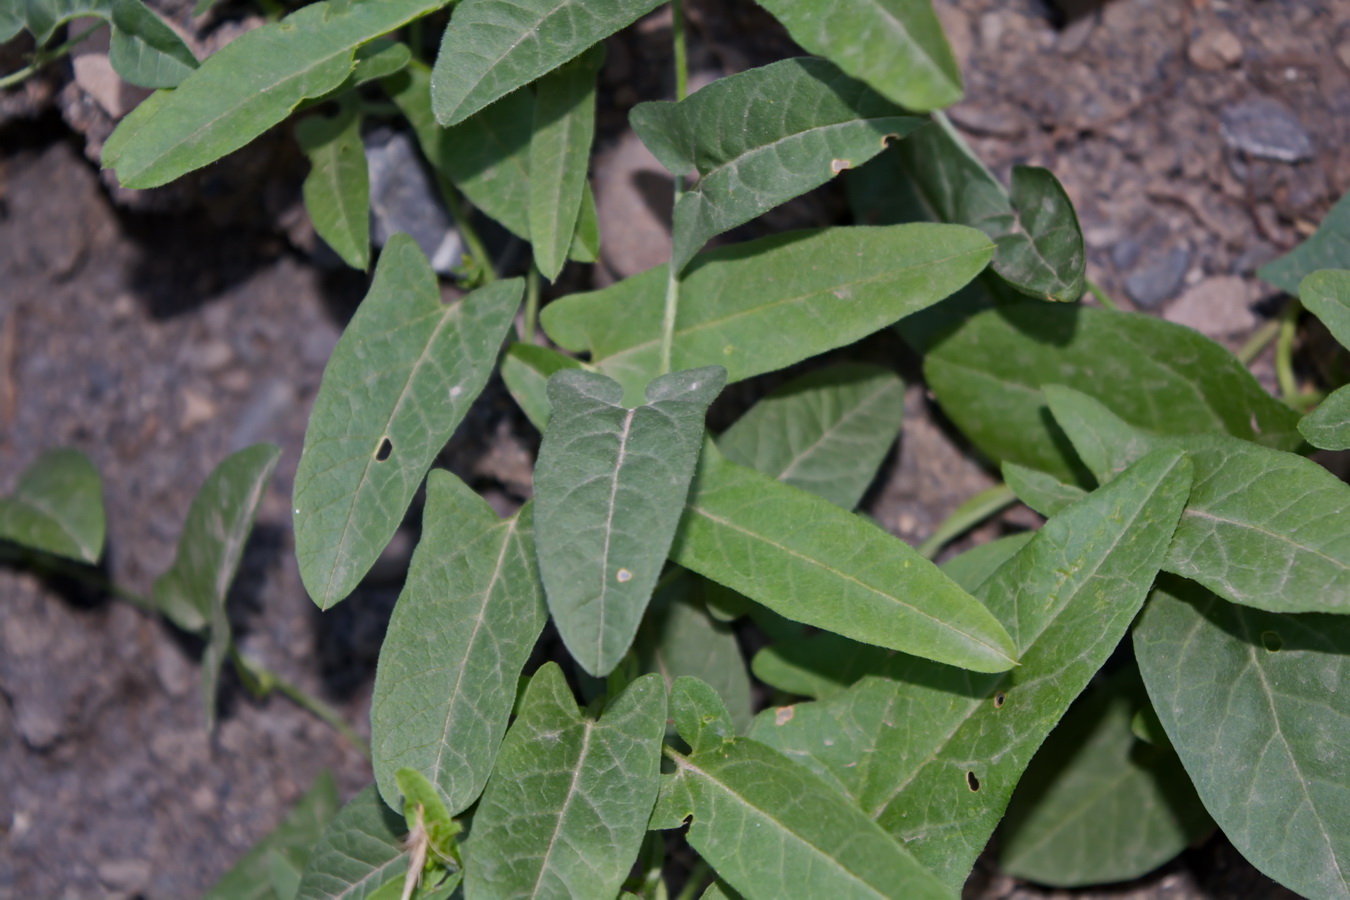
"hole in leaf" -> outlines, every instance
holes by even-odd
[[[966,781],[969,788],[972,792],[978,792],[980,788],[980,783],[977,777],[973,771],[968,771],[966,774]]]
[[[616,574],[616,580],[621,583],[625,583],[632,579],[633,573],[629,570],[625,568],[620,568]]]
[[[1002,692],[997,692],[994,697],[993,701],[995,708],[1001,708],[1006,701],[1006,695]]]
[[[375,456],[376,462],[382,462],[388,460],[392,454],[393,450],[393,445],[388,437],[384,437],[381,442],[376,452]]]
[[[1268,652],[1278,652],[1282,649],[1283,643],[1281,636],[1277,632],[1271,631],[1264,631],[1261,635],[1261,643]]]

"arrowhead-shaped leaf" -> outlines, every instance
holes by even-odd
[[[226,610],[227,593],[239,565],[265,489],[281,453],[279,446],[262,443],[237,452],[220,463],[207,479],[191,504],[172,567],[155,581],[154,596],[163,613],[185,630],[208,629],[208,641],[202,664],[202,687],[208,726],[214,725],[219,674],[233,642]]]
[[[672,350],[672,366],[678,369],[720,364],[727,369],[730,383],[771,371],[856,340],[939,301],[970,281],[987,263],[994,247],[981,232],[959,226],[921,224],[883,228],[849,227],[781,234],[700,254],[683,278]],[[640,403],[642,387],[658,373],[667,269],[662,265],[599,291],[569,296],[546,306],[540,318],[552,339],[574,352],[590,351],[595,368],[624,384],[626,401]]]
[[[404,818],[384,804],[373,784],[359,793],[338,813],[313,851],[303,874],[297,900],[365,900],[389,882],[402,879],[407,867],[407,856],[401,843],[407,830]]]
[[[661,571],[679,520],[701,443],[706,409],[725,384],[724,371],[714,367],[674,373],[655,380],[647,388],[647,404],[633,409],[622,406],[622,387],[604,375],[573,369],[561,370],[549,380],[548,391],[552,415],[541,446],[534,478],[539,528],[536,540],[540,570],[551,611],[566,646],[583,669],[596,677],[608,674],[628,650]]]
[[[397,528],[427,470],[485,384],[522,296],[521,279],[492,283],[451,304],[442,303],[436,277],[413,239],[395,234],[382,252],[371,288],[329,360],[309,423],[295,482],[294,511],[297,556],[304,585],[320,607],[327,609],[348,595],[372,565]]]
[[[895,102],[915,111],[926,111],[952,105],[963,96],[962,80],[958,65],[929,0],[764,0],[763,5],[785,26],[796,41],[808,51],[828,58],[849,74],[864,81]]]
[[[359,98],[353,93],[343,98],[338,115],[331,118],[308,117],[296,125],[296,138],[312,165],[302,188],[306,208],[317,233],[348,265],[361,270],[368,268],[370,259],[369,219],[370,215],[369,172],[360,132],[361,123]]]
[[[1299,421],[1298,427],[1300,432],[1313,446],[1328,450],[1341,450],[1350,449],[1350,384],[1335,391],[1323,400],[1313,412]]]
[[[725,460],[710,443],[705,448],[671,556],[676,562],[747,596],[783,616],[871,644],[904,651],[978,671],[995,672],[1011,669],[1016,660],[1011,639],[989,611],[901,540],[821,498]]]
[[[756,740],[709,734],[700,726],[727,716],[709,687],[686,677],[677,681],[670,700],[680,733],[695,749],[689,756],[667,751],[677,767],[674,775],[665,778],[651,827],[674,828],[692,816],[687,840],[729,884],[748,900],[778,900],[783,897],[876,898],[947,898],[954,895],[843,795],[807,770]]]
[[[849,364],[834,366],[797,378],[762,399],[716,440],[725,458],[817,495],[845,509],[855,508],[899,434],[904,410],[904,383],[891,371],[873,366]]]
[[[341,84],[352,71],[357,47],[443,5],[445,0],[330,0],[306,6],[282,20],[247,32],[212,55],[172,92],[159,92],[148,98],[121,122],[104,146],[102,165],[116,169],[119,181],[126,187],[145,188],[159,186],[242,147],[283,119],[305,99],[320,96]]]
[[[1124,635],[1149,590],[1182,509],[1190,484],[1190,467],[1180,452],[1151,454],[1113,482],[1056,516],[976,591],[1012,633],[1022,665],[1005,675],[980,677],[915,658],[893,668],[890,678],[866,678],[831,700],[763,712],[749,733],[799,760],[846,791],[952,889],[959,889],[1002,815],[1020,775],[1037,748]]]
[[[582,364],[574,358],[552,349],[531,344],[514,343],[502,358],[500,367],[503,380],[512,396],[530,421],[541,433],[546,429],[550,416],[550,408],[547,393],[547,382],[552,375],[561,370],[582,368]]]
[[[446,29],[434,70],[431,97],[437,119],[446,126],[455,125],[504,96],[554,70],[660,5],[659,0],[462,0]]]
[[[944,411],[973,443],[994,460],[1015,462],[1074,483],[1083,471],[1050,419],[1041,385],[1059,383],[1090,394],[1126,420],[1141,427],[1172,433],[1225,433],[1289,451],[1303,443],[1296,429],[1297,414],[1269,395],[1232,354],[1214,342],[1185,327],[1148,316],[1078,306],[1025,302],[977,313],[930,349],[924,363],[925,376]]]
[[[46,452],[22,473],[12,495],[0,499],[0,540],[7,540],[35,550],[90,563],[97,563],[102,551],[106,528],[101,479],[97,470],[85,455],[73,449],[58,449]]]
[[[1283,256],[1262,266],[1257,273],[1259,277],[1290,294],[1299,294],[1301,280],[1315,271],[1325,269],[1350,269],[1350,191],[1338,201],[1322,222],[1314,235]]]
[[[1342,346],[1350,347],[1350,270],[1319,270],[1305,277],[1299,287],[1299,295],[1304,306],[1318,317]]]
[[[1350,834],[1344,826],[1350,815],[1346,753],[1350,740],[1350,620],[1343,616],[1274,614],[1226,603],[1197,585],[1177,578],[1160,581],[1134,633],[1134,648],[1155,710],[1209,813],[1243,855],[1267,875],[1303,895],[1318,898],[1350,898]]]
[[[1147,705],[1137,669],[1132,666],[1084,694],[1045,741],[1019,783],[1000,829],[999,862],[1003,871],[1020,878],[1057,887],[1072,887],[1132,880],[1164,864],[1214,827],[1173,750],[1141,742],[1131,731],[1131,721],[1140,705]]]
[[[381,793],[392,806],[399,800],[394,776],[401,767],[415,768],[444,792],[450,815],[457,815],[476,801],[487,781],[515,699],[519,675],[548,617],[535,563],[531,506],[506,521],[498,518],[489,505],[452,474],[434,469],[428,478],[422,535],[382,645],[371,707],[373,765]]]
[[[581,715],[558,665],[548,662],[534,675],[521,703],[520,713],[506,737],[492,777],[475,814],[472,835],[465,847],[468,899],[507,897],[614,897],[637,856],[659,785],[660,749],[666,722],[665,688],[656,675],[643,676],[610,702],[598,721]]]
[[[1165,448],[1185,451],[1195,466],[1195,484],[1163,566],[1164,570],[1192,579],[1236,603],[1281,612],[1350,612],[1350,487],[1312,460],[1224,435],[1161,436],[1129,425],[1093,398],[1069,389],[1050,385],[1044,391],[1056,419],[1084,461],[1102,481],[1152,449]]]
[[[888,138],[900,138],[923,124],[826,60],[805,57],[785,60],[720,79],[680,102],[639,103],[629,116],[636,133],[663,164],[677,177],[697,172],[699,182],[680,197],[674,208],[672,264],[680,271],[706,241],[834,178],[839,172],[864,163],[885,148]]]

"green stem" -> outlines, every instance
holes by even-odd
[[[345,720],[338,711],[328,704],[258,663],[244,656],[232,641],[229,653],[233,663],[245,673],[253,678],[266,691],[276,690],[300,707],[312,713],[346,738],[367,760],[371,760],[371,752],[368,744]]]
[[[1296,403],[1299,393],[1293,369],[1293,346],[1296,333],[1298,319],[1302,311],[1302,303],[1296,298],[1290,301],[1282,312],[1279,324],[1275,363],[1277,379],[1284,402],[1292,406]]]
[[[699,895],[711,870],[707,862],[700,857],[691,870],[684,886],[674,900],[692,900]]]
[[[435,170],[437,184],[443,199],[460,233],[471,256],[478,261],[486,283],[490,283],[498,279],[493,262],[476,230],[472,227],[458,192],[442,172]]]
[[[917,548],[917,552],[927,559],[933,559],[945,544],[1016,501],[1016,496],[1008,486],[1000,484],[986,490],[967,500],[942,523],[931,537]]]
[[[541,286],[540,274],[535,263],[531,261],[526,283],[526,289],[525,308],[522,339],[526,343],[533,343],[539,311]]]
[[[672,259],[668,272],[663,319],[659,374],[668,374],[672,367],[673,339],[678,312],[680,277]],[[683,101],[687,95],[687,54],[683,0],[672,0],[671,6],[673,19],[672,32],[675,75],[675,102]],[[683,192],[683,178],[675,175],[673,193],[673,209],[677,206]]]
[[[683,0],[672,0],[672,33],[675,75],[675,98],[678,103],[687,97],[687,52],[685,18]]]
[[[1091,280],[1086,280],[1086,288],[1097,300],[1102,307],[1110,310],[1119,311],[1119,307],[1105,292],[1101,287]]]
[[[39,49],[34,54],[33,62],[21,69],[0,78],[0,91],[24,80],[49,63],[57,60],[69,54],[73,48],[86,39],[94,32],[103,27],[105,23],[100,22],[85,29],[52,50]]]
[[[1235,354],[1245,367],[1250,365],[1279,333],[1281,325],[1279,320],[1264,323]]]

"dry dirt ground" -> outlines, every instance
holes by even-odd
[[[227,452],[266,439],[285,448],[233,593],[231,611],[245,652],[333,704],[364,731],[375,656],[413,538],[402,532],[369,582],[336,610],[321,615],[303,593],[293,559],[287,501],[307,415],[326,359],[364,288],[364,276],[323,267],[297,201],[302,165],[285,133],[183,185],[144,195],[112,189],[91,162],[128,97],[86,60],[78,82],[65,62],[0,97],[0,492],[45,448],[67,445],[87,452],[105,476],[110,538],[102,569],[120,584],[142,594],[168,565],[193,492]],[[945,0],[940,11],[968,75],[969,98],[950,115],[999,174],[1020,161],[1050,166],[1076,201],[1089,246],[1090,274],[1119,302],[1187,323],[1235,347],[1275,310],[1274,292],[1253,278],[1256,266],[1295,243],[1350,185],[1350,0],[1117,0],[1050,5],[1033,0]],[[0,564],[0,898],[195,898],[277,820],[322,768],[334,770],[347,796],[372,778],[360,754],[322,723],[280,698],[258,703],[227,679],[217,732],[206,734],[196,676],[201,647],[159,620],[82,585]],[[574,287],[627,274],[662,260],[669,238],[661,218],[662,174],[624,127],[627,107],[666,91],[668,25],[658,13],[609,47],[600,117],[601,150],[593,169],[606,243],[604,266],[568,275]],[[906,540],[921,541],[962,500],[993,482],[985,468],[952,445],[917,383],[910,390],[905,436],[871,498],[870,513]],[[979,868],[970,897],[1261,898],[1281,895],[1218,837],[1137,884],[1080,894],[1046,892]],[[504,509],[527,495],[535,436],[498,384],[491,386],[441,460]],[[710,79],[780,55],[790,44],[747,2],[692,2],[694,80]],[[156,3],[207,49],[223,42],[254,8],[227,2],[195,25],[186,1]],[[822,191],[774,217],[773,228],[828,220],[842,209],[837,192]],[[0,72],[16,69],[22,46],[0,47]]]

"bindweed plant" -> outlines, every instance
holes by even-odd
[[[939,111],[962,97],[961,73],[926,0],[762,0],[809,55],[733,74],[685,97],[683,9],[672,4],[676,100],[639,103],[630,124],[675,179],[671,263],[539,309],[540,280],[596,257],[600,239],[588,179],[602,41],[662,5],[648,0],[458,0],[432,66],[399,37],[444,0],[322,0],[243,35],[129,114],[105,145],[104,161],[127,187],[154,188],[226,155],[300,111],[295,133],[313,165],[303,193],[317,232],[353,267],[372,260],[363,124],[395,111],[415,137],[472,252],[460,297],[447,303],[422,247],[397,234],[380,251],[368,294],[333,352],[310,418],[294,491],[295,546],[305,587],[322,610],[344,601],[371,568],[425,484],[422,533],[382,647],[370,716],[374,784],[340,809],[326,779],[208,895],[212,898],[670,897],[956,897],[999,824],[998,859],[1010,874],[1065,887],[1135,878],[1218,827],[1259,870],[1310,898],[1350,897],[1350,488],[1305,454],[1350,445],[1345,387],[1306,417],[1264,391],[1235,355],[1191,330],[1150,317],[1078,304],[1087,285],[1083,238],[1067,194],[1048,170],[1017,166],[1006,187],[979,161]],[[1007,483],[973,502],[921,553],[854,512],[901,428],[903,383],[891,370],[857,363],[817,367],[765,396],[722,434],[708,434],[704,416],[726,384],[788,367],[892,327],[923,357],[924,378],[945,414]],[[181,627],[207,636],[203,681],[209,710],[225,660],[265,678],[232,647],[224,597],[277,450],[255,446],[225,460],[194,503],[174,567],[156,584],[155,606]],[[532,500],[507,519],[434,461],[496,369],[541,437]],[[0,510],[0,534],[37,551],[95,561],[102,536],[97,473],[65,452],[39,461]],[[1350,234],[1350,201],[1342,201],[1316,236],[1262,273],[1350,340],[1350,271]],[[783,233],[704,250],[707,241],[843,174],[857,224]],[[1047,517],[1044,525],[931,563],[943,542],[1016,498]],[[470,206],[532,246],[527,276],[503,278],[471,228]],[[756,629],[768,643],[747,661],[735,630]],[[523,337],[504,349],[524,300]],[[550,617],[565,650],[541,638]]]

